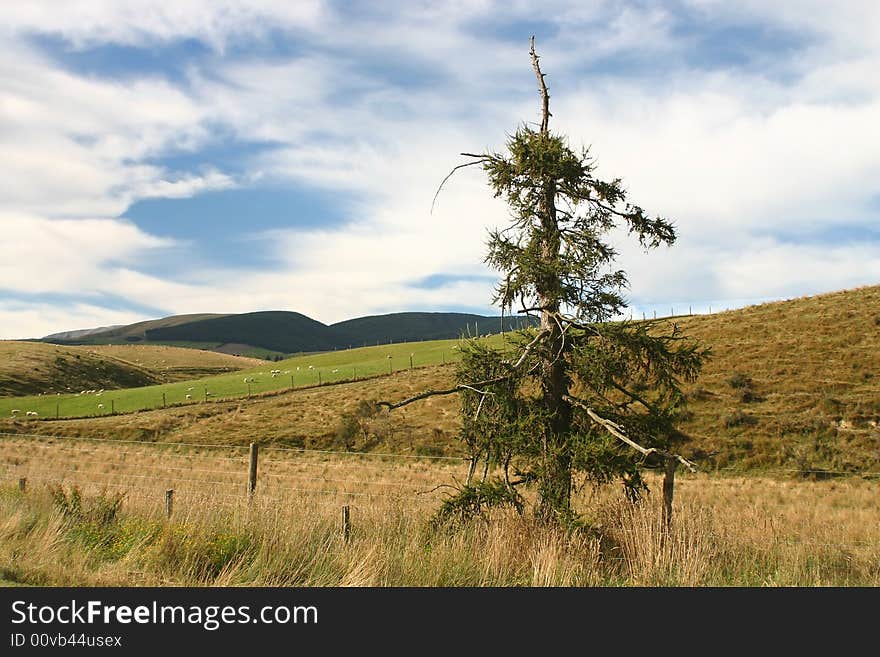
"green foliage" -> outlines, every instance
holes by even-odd
[[[86,502],[79,488],[73,485],[68,491],[59,484],[49,489],[55,507],[65,518],[78,523],[87,523],[103,527],[113,524],[116,520],[124,499],[125,493],[107,493],[101,494]]]
[[[641,454],[613,437],[589,413],[616,423],[631,439],[648,448],[669,449],[685,438],[674,426],[686,409],[681,383],[695,381],[708,350],[685,338],[677,326],[652,322],[614,322],[627,305],[623,293],[628,284],[625,273],[613,266],[617,253],[608,236],[613,229],[625,229],[645,250],[674,243],[676,236],[672,223],[628,202],[620,178],[605,182],[595,177],[596,166],[587,149],[573,150],[565,138],[546,129],[547,113],[540,130],[524,124],[508,139],[504,153],[484,153],[473,162],[482,165],[494,195],[507,201],[512,219],[508,226],[490,232],[486,262],[502,274],[493,299],[505,312],[540,318],[541,331],[516,334],[514,355],[479,344],[465,344],[456,377],[462,390],[462,439],[474,459],[503,466],[504,477],[495,483],[512,495],[519,485],[537,486],[539,516],[569,519],[573,473],[582,472],[594,485],[620,478],[632,498],[644,485],[639,473]],[[461,495],[462,508],[471,509],[467,502],[480,497],[466,486]]]
[[[524,502],[521,496],[504,481],[497,478],[490,478],[485,481],[463,486],[455,495],[444,501],[430,521],[430,527],[435,529],[444,527],[453,528],[474,518],[482,516],[491,508],[512,508],[521,514],[524,509]]]

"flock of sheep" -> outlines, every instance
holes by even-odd
[[[93,394],[97,397],[101,396],[105,391],[104,389],[91,389],[89,390],[83,390],[77,394],[77,396]],[[282,370],[275,369],[268,371],[272,378],[276,378],[282,374],[287,375],[291,374],[292,370]],[[195,388],[191,386],[187,388],[186,400],[192,400],[192,394],[190,394]],[[25,411],[25,417],[38,417],[37,411]],[[245,384],[256,382],[256,378],[252,376],[243,378]],[[16,417],[21,413],[21,409],[11,409],[11,416]],[[104,409],[104,403],[98,403],[96,407],[100,410]],[[315,369],[314,365],[309,365],[306,369],[311,370]],[[337,373],[341,370],[337,368],[332,370],[332,373]],[[212,393],[206,391],[205,396],[212,396]],[[300,371],[301,367],[297,366],[295,371]],[[259,375],[265,375],[265,372],[260,372]]]

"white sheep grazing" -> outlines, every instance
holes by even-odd
[[[339,371],[339,369],[334,369],[333,368],[332,373],[338,373]]]
[[[34,417],[38,416],[38,413],[35,411],[27,411],[26,414],[26,416],[34,416]]]
[[[194,390],[194,386],[193,388],[192,386],[187,388],[187,391],[192,391]]]
[[[12,409],[11,412],[12,415],[15,415],[20,413],[21,412],[20,409]]]
[[[98,409],[103,409],[104,407],[104,405],[100,403],[97,405]]]
[[[188,394],[187,395],[186,393],[185,398],[188,400],[192,399],[192,395]]]

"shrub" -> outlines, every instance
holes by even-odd
[[[748,388],[752,386],[752,378],[743,373],[735,372],[727,381],[730,386],[735,389]]]
[[[741,388],[739,392],[739,398],[740,402],[745,403],[756,402],[763,401],[764,398],[756,392],[750,387],[746,386],[748,387]]]
[[[726,428],[731,428],[741,426],[755,426],[758,422],[757,418],[741,411],[737,410],[725,419],[724,423]]]

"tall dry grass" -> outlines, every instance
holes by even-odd
[[[22,494],[7,484],[0,497],[0,576],[22,584],[94,586],[101,585],[430,586],[875,586],[880,584],[880,544],[876,511],[856,508],[860,502],[876,502],[877,488],[867,489],[861,481],[841,484],[833,491],[803,482],[768,509],[737,497],[732,489],[709,479],[689,482],[676,506],[673,531],[666,535],[655,500],[633,505],[612,497],[598,499],[589,526],[568,530],[551,527],[512,512],[495,513],[449,532],[429,528],[430,505],[385,498],[352,505],[353,529],[348,543],[341,532],[341,499],[323,493],[276,499],[257,497],[253,503],[219,504],[206,495],[179,501],[171,521],[166,520],[159,497],[132,491],[124,500],[121,514],[106,526],[65,516],[46,489],[38,487]],[[757,480],[749,486],[770,493],[779,483]],[[781,510],[794,501],[805,505],[800,514]],[[86,505],[100,503],[102,493],[86,494]]]

